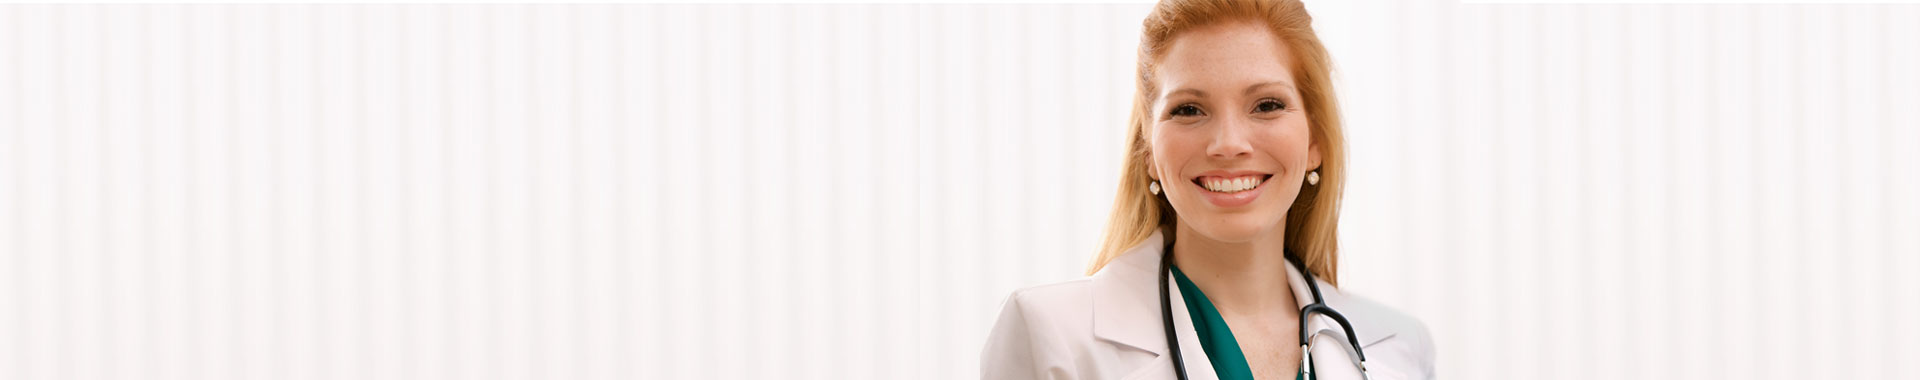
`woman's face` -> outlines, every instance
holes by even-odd
[[[1162,184],[1163,191],[1178,215],[1182,224],[1214,241],[1234,243],[1282,237],[1286,212],[1296,197],[1307,172],[1319,167],[1320,155],[1310,139],[1309,120],[1292,79],[1290,51],[1261,24],[1238,22],[1199,27],[1176,36],[1155,72],[1159,93],[1155,95],[1150,126],[1152,176]]]

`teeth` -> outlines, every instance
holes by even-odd
[[[1226,193],[1231,193],[1249,190],[1258,186],[1262,182],[1263,178],[1259,176],[1245,176],[1228,179],[1215,177],[1207,178],[1202,181],[1203,186],[1210,191]]]

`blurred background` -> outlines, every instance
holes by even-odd
[[[1004,296],[1021,287],[1078,278],[1095,248],[1115,190],[1139,24],[1151,3],[1033,5],[917,4],[743,5],[380,5],[0,6],[0,379],[403,379],[970,378]],[[1920,5],[1693,4],[1569,5],[1364,0],[1308,2],[1335,64],[1353,165],[1342,221],[1341,286],[1419,317],[1434,332],[1443,378],[1918,378],[1920,350],[1920,202]]]

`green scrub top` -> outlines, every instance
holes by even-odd
[[[1254,380],[1250,366],[1226,322],[1218,311],[1195,284],[1176,267],[1171,268],[1182,294],[1187,296],[1183,297],[1203,349],[1220,379],[1227,380]],[[1302,380],[1303,374],[1297,372],[1296,380]]]

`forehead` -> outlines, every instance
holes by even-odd
[[[1249,22],[1231,22],[1192,29],[1175,36],[1156,70],[1161,95],[1183,88],[1224,90],[1229,89],[1236,90],[1247,85],[1275,81],[1290,81],[1292,74],[1288,64],[1290,51],[1261,24]]]

